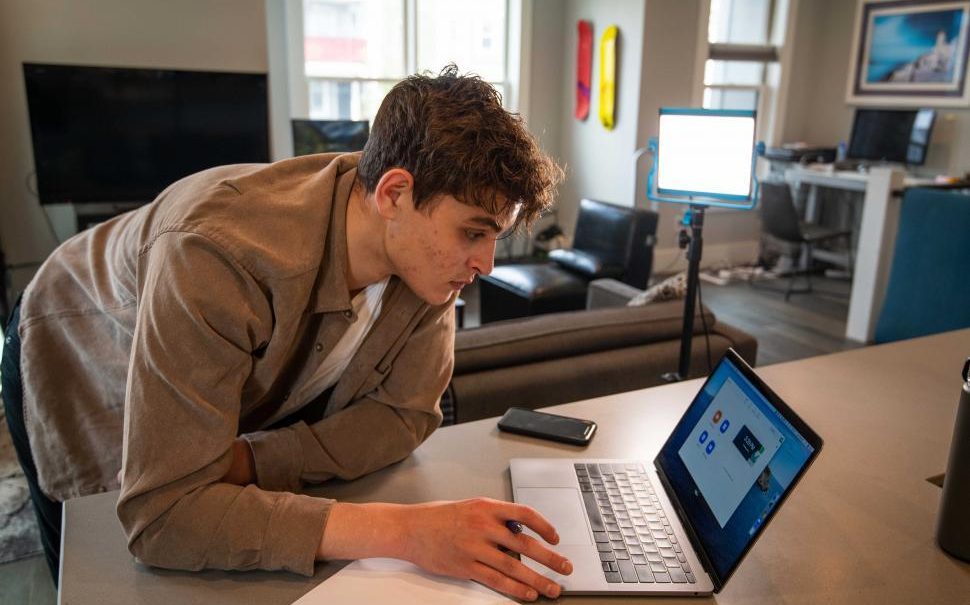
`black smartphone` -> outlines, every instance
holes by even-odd
[[[576,445],[584,446],[588,444],[596,431],[597,425],[593,421],[546,413],[523,408],[510,407],[498,422],[498,428],[503,431],[531,436]]]

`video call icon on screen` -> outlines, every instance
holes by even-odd
[[[760,442],[748,428],[747,426],[742,426],[735,437],[733,442],[743,457],[748,463],[753,465],[764,451],[764,447]]]

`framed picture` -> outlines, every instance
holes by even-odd
[[[970,22],[970,0],[948,1],[908,0],[859,0],[852,59],[847,87],[847,103],[861,105],[904,106],[970,106],[970,88],[967,81],[968,29]]]

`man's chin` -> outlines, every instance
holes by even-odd
[[[423,301],[432,306],[439,306],[447,303],[458,293],[454,290],[450,290],[445,292],[440,291],[436,292],[419,294],[419,296]]]

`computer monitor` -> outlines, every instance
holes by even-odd
[[[661,194],[746,202],[751,199],[755,150],[755,112],[748,110],[718,110],[662,108],[660,112],[658,146],[656,163],[657,179],[657,191]]]
[[[294,155],[299,156],[319,153],[340,152],[349,152],[362,150],[369,136],[369,121],[333,120],[292,120],[292,127],[294,147]]]
[[[847,155],[849,159],[888,162],[916,165],[924,164],[935,117],[935,110],[930,109],[908,110],[866,109],[856,109]]]

